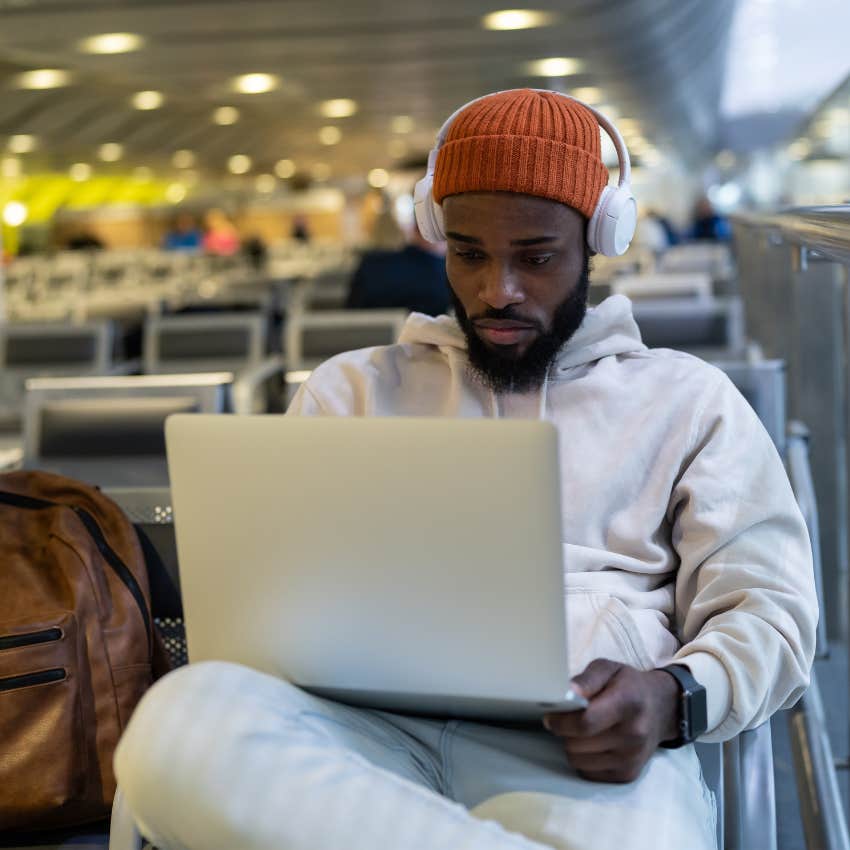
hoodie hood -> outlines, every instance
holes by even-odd
[[[589,309],[580,327],[561,349],[555,360],[555,370],[560,371],[595,361],[606,356],[635,352],[645,350],[638,327],[633,317],[630,300],[622,295],[613,295],[596,307]],[[408,319],[399,338],[399,343],[412,343],[434,345],[444,350],[467,351],[466,339],[460,326],[455,318],[444,315],[434,318],[414,312]]]

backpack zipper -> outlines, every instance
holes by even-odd
[[[61,681],[67,678],[67,671],[63,668],[54,668],[43,671],[3,678],[0,678],[0,692],[31,686]]]
[[[145,604],[144,595],[134,575],[110,546],[95,518],[85,509],[61,503],[0,491],[0,502],[22,508],[35,510],[56,507],[70,508],[79,518],[104,558],[135,599],[143,620],[150,654],[153,646],[151,620]]]
[[[0,636],[0,651],[10,649],[56,641],[60,640],[62,636],[62,629],[55,627],[36,632],[21,634],[4,636]]]

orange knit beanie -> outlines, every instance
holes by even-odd
[[[543,197],[569,205],[588,218],[592,216],[603,189],[608,184],[608,171],[601,158],[600,126],[594,114],[582,104],[552,92],[517,89],[491,95],[471,104],[455,118],[439,151],[434,173],[433,198],[439,205],[446,196],[467,192],[504,191]]]

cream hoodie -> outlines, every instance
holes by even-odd
[[[644,347],[627,298],[615,295],[589,312],[579,330],[560,352],[540,393],[495,396],[469,373],[465,339],[455,319],[411,314],[398,344],[343,353],[318,367],[294,398],[288,414],[306,415],[546,417],[559,431],[570,660],[573,676],[596,657],[608,657],[646,670],[675,660],[687,665],[708,691],[708,732],[702,740],[723,741],[766,720],[774,711],[794,704],[808,683],[818,614],[808,536],[778,453],[754,412],[723,372],[689,354]]]

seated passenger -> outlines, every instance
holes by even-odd
[[[400,715],[351,707],[313,696],[283,681],[230,663],[195,664],[167,676],[146,695],[130,724],[116,757],[118,779],[143,831],[160,847],[206,850],[623,850],[706,850],[716,845],[713,807],[690,739],[723,742],[795,702],[809,681],[817,613],[808,536],[778,454],[754,412],[721,371],[687,354],[644,347],[627,299],[617,295],[588,311],[589,258],[600,242],[587,228],[608,179],[596,116],[587,107],[555,93],[516,89],[472,102],[451,122],[436,159],[432,197],[442,210],[448,243],[447,267],[457,318],[412,316],[399,344],[342,354],[318,367],[296,395],[288,415],[383,416],[389,415],[546,418],[559,429],[569,640],[574,686],[589,700],[586,710],[547,716],[544,729]],[[701,695],[707,699],[707,723],[695,718]],[[493,524],[511,523],[511,516],[493,516]]]
[[[346,304],[347,308],[382,309],[401,308],[434,316],[447,312],[450,307],[450,292],[445,270],[444,251],[441,246],[432,244],[423,239],[418,230],[414,225],[408,244],[399,251],[371,251],[364,254],[352,278]]]

